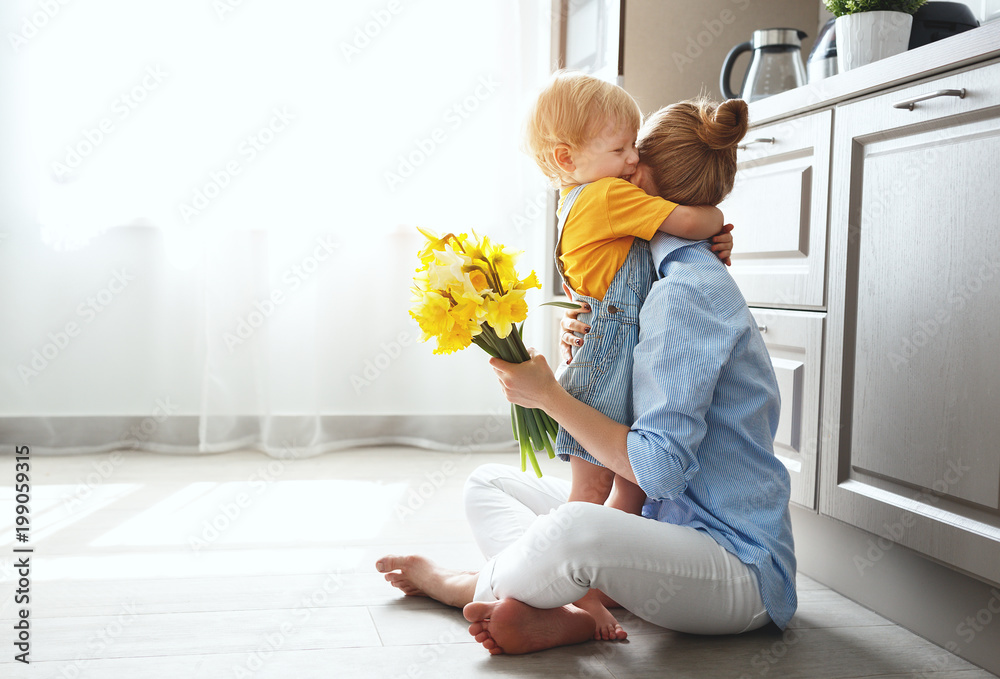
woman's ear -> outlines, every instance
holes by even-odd
[[[553,150],[553,159],[557,167],[564,172],[569,173],[575,171],[575,164],[572,157],[572,153],[570,147],[565,144],[558,144]]]
[[[650,195],[656,196],[660,194],[652,177],[652,173],[649,167],[640,161],[629,180],[633,184],[642,189]]]

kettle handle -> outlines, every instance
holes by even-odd
[[[735,99],[740,97],[740,93],[734,93],[730,87],[730,82],[732,70],[737,57],[741,54],[752,49],[752,42],[748,41],[739,44],[732,48],[725,58],[720,77],[720,89],[726,99]]]

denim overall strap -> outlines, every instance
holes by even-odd
[[[590,183],[584,183],[576,186],[566,195],[558,221],[554,254],[554,260],[555,268],[564,284],[568,285],[564,272],[561,260],[561,242],[565,225],[576,199],[577,199],[582,191]]]

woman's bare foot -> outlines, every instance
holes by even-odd
[[[572,605],[551,609],[537,609],[517,600],[508,598],[493,602],[473,602],[464,607],[463,614],[470,623],[469,633],[492,654],[524,654],[561,646],[581,643],[594,638],[594,619],[587,611]]]
[[[624,640],[628,635],[607,608],[602,601],[602,596],[599,590],[591,589],[584,597],[575,602],[576,606],[588,612],[594,618],[596,626],[594,636],[594,640]]]
[[[461,608],[473,600],[478,574],[470,571],[459,571],[442,568],[425,558],[417,555],[405,556],[388,555],[379,559],[375,566],[377,571],[385,574],[385,580],[402,591],[406,596],[426,596],[451,606]]]

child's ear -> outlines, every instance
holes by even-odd
[[[575,164],[572,157],[572,153],[569,146],[565,144],[559,144],[552,151],[554,160],[558,168],[564,172],[573,172],[575,169]]]

